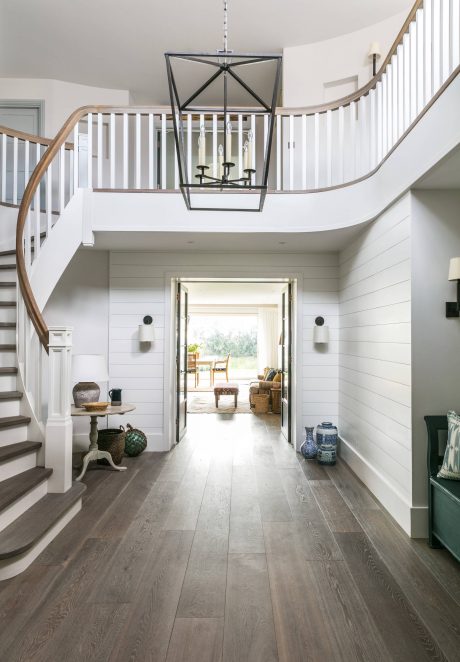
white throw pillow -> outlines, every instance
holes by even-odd
[[[448,421],[448,437],[446,449],[442,466],[437,476],[445,479],[460,480],[460,416],[453,411],[449,411],[447,415]]]

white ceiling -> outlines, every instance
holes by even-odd
[[[134,102],[164,104],[168,100],[163,53],[168,50],[214,50],[222,45],[222,0],[172,0],[168,2],[157,0],[47,0],[0,0],[0,76],[50,78],[103,87],[127,89],[132,92]],[[320,41],[363,28],[410,8],[412,0],[292,0],[229,0],[229,47],[239,51],[262,52],[280,52],[283,47]]]
[[[281,292],[285,285],[278,283],[242,283],[184,282],[189,292],[189,305],[193,313],[193,306],[200,305],[217,305],[221,306],[236,305],[248,306],[267,305],[277,305],[281,299]]]
[[[237,232],[233,233],[175,232],[95,232],[95,248],[99,250],[125,250],[163,252],[180,252],[185,251],[221,253],[233,252],[244,253],[299,253],[336,252],[345,247],[358,233],[362,231],[366,224],[342,229],[320,232],[290,233],[245,233]]]

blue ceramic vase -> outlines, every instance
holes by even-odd
[[[305,459],[313,459],[317,457],[317,445],[315,441],[314,434],[314,427],[305,427],[305,439],[300,448],[301,453]]]
[[[338,434],[337,427],[330,422],[324,422],[317,426],[317,432],[316,437],[318,450],[317,453],[318,464],[331,466],[336,464],[337,448]]]

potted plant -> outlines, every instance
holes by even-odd
[[[188,353],[193,353],[197,355],[197,359],[199,356],[200,343],[192,343],[188,345],[187,349]]]

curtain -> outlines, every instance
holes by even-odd
[[[265,367],[278,368],[278,353],[279,333],[278,308],[258,308],[258,309],[258,326],[257,341],[258,363],[258,370],[260,374]]]

